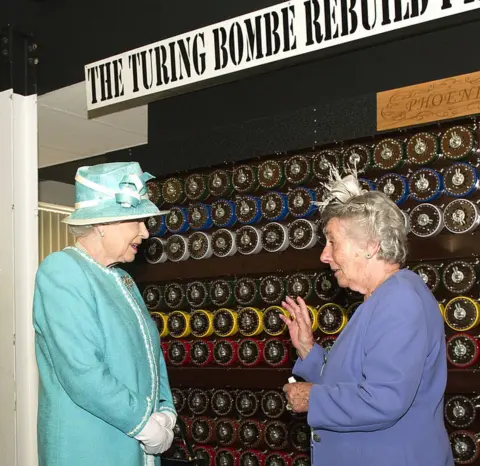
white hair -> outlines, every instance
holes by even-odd
[[[69,225],[68,228],[69,228],[69,232],[76,238],[83,238],[90,235],[93,231],[94,229],[94,225]]]
[[[362,232],[366,241],[379,243],[378,257],[388,263],[404,265],[408,253],[407,238],[407,229],[404,215],[397,205],[383,193],[378,191],[367,191],[362,189],[358,181],[355,170],[342,179],[336,169],[332,168],[329,182],[325,184],[326,194],[323,201],[316,203],[320,209],[322,223],[325,227],[332,218],[349,219],[353,237],[355,233]]]

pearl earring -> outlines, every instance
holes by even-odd
[[[102,237],[106,236],[105,235],[104,231],[100,231],[100,236]]]

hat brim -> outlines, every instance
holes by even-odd
[[[168,210],[159,211],[158,207],[149,200],[144,199],[140,201],[137,207],[123,207],[114,201],[110,201],[101,205],[76,209],[71,215],[62,220],[63,223],[76,226],[91,225],[117,222],[140,219],[168,214]]]

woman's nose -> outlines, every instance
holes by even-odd
[[[325,246],[320,256],[320,261],[324,263],[328,263],[331,262],[331,257],[330,253],[329,248],[328,246]]]
[[[147,228],[144,222],[140,222],[140,235],[142,239],[148,239],[149,235],[148,229]]]

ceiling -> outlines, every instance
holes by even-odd
[[[46,167],[103,154],[122,149],[147,144],[148,124],[148,109],[146,105],[89,120],[87,116],[85,81],[42,95],[38,97],[38,110],[39,168]]]

